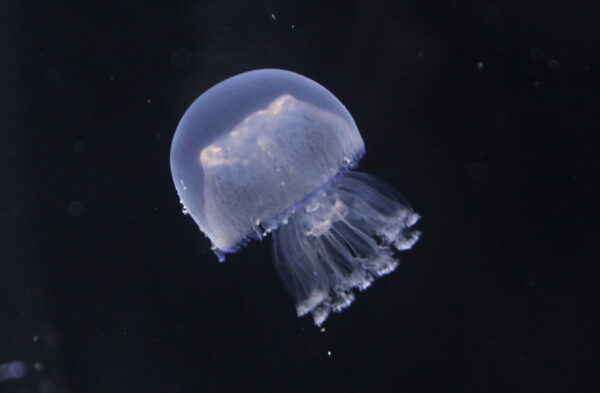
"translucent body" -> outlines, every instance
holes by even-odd
[[[398,263],[394,256],[394,250],[402,251],[410,248],[418,239],[420,232],[409,230],[420,217],[410,209],[401,203],[396,193],[385,183],[369,174],[350,172],[334,184],[311,199],[304,207],[289,218],[289,222],[274,233],[274,261],[281,278],[295,300],[299,317],[311,312],[316,325],[321,326],[331,311],[338,312],[351,304],[354,299],[353,289],[363,290],[369,287],[375,278],[389,273],[396,269]]]
[[[324,185],[342,169],[348,167],[364,150],[364,143],[352,118],[343,105],[324,87],[298,74],[281,70],[257,70],[238,75],[222,82],[201,95],[188,109],[178,125],[171,148],[171,166],[173,178],[182,203],[219,253],[233,252],[250,237],[270,230],[275,227],[280,217],[285,216],[311,193]]]
[[[321,325],[331,311],[340,311],[354,301],[353,288],[366,289],[376,277],[392,272],[398,266],[393,251],[409,249],[416,241],[420,233],[409,230],[419,217],[398,198],[392,188],[370,175],[349,172],[364,153],[364,143],[351,115],[336,97],[316,82],[289,71],[268,69],[247,72],[223,81],[200,96],[185,113],[176,130],[171,149],[171,167],[173,179],[185,211],[191,215],[202,231],[212,241],[213,249],[222,261],[226,253],[235,251],[251,238],[259,238],[274,230],[274,258],[277,270],[296,303],[298,315],[312,314],[316,325]]]

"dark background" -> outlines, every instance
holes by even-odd
[[[593,349],[597,294],[600,231],[596,209],[599,195],[598,62],[598,13],[590,5],[553,1],[360,1],[326,2],[116,1],[39,2],[4,0],[0,6],[1,225],[0,232],[0,360],[0,392],[85,392],[553,392],[598,391],[598,353]],[[183,215],[170,175],[169,150],[173,132],[186,107],[206,89],[233,74],[266,66],[296,71],[328,87],[349,109],[361,130],[368,152],[358,168],[392,182],[422,216],[422,239],[413,250],[402,255],[402,266],[361,295],[350,309],[330,317],[321,333],[308,318],[299,319],[270,262],[270,240],[254,243],[220,265],[190,218]],[[24,362],[24,376],[12,380],[5,370],[14,361]]]

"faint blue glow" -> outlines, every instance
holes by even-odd
[[[83,210],[83,204],[79,201],[76,200],[69,203],[68,207],[68,211],[69,215],[73,217],[75,216],[79,216],[82,214]]]
[[[0,381],[8,380],[13,379],[19,379],[25,376],[25,364],[21,361],[11,361],[0,364]]]

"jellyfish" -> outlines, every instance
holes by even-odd
[[[421,232],[411,229],[419,217],[391,185],[372,175],[353,170],[365,152],[364,142],[352,117],[343,104],[328,90],[314,81],[296,73],[277,69],[260,69],[239,74],[223,81],[201,94],[185,112],[176,129],[171,146],[170,163],[174,183],[185,214],[189,214],[212,243],[212,249],[222,263],[227,254],[234,253],[250,241],[272,235],[274,265],[284,285],[294,299],[298,316],[312,315],[315,325],[321,326],[331,312],[340,312],[353,302],[356,292],[367,289],[374,280],[395,270],[398,265],[397,252],[410,249],[419,238]]]

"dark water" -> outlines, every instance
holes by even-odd
[[[599,175],[597,9],[556,2],[365,2],[316,3],[188,1],[53,2],[5,1],[0,4],[0,111],[2,130],[0,163],[0,392],[40,392],[549,392],[598,391],[597,353],[592,350],[600,237],[597,218]],[[182,214],[169,172],[169,148],[174,129],[189,103],[209,86],[240,72],[265,66],[293,70],[324,84],[349,108],[361,131],[368,150],[358,169],[380,176],[398,188],[423,217],[419,225],[423,237],[394,273],[379,280],[344,313],[330,317],[323,333],[307,318],[299,319],[271,264],[270,241],[255,242],[220,265],[192,221]]]

